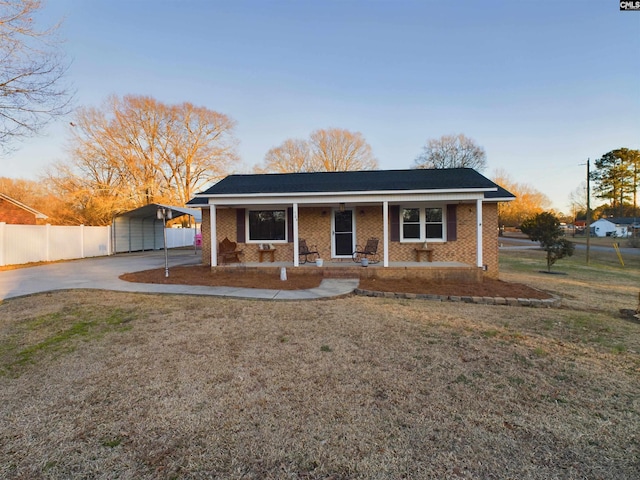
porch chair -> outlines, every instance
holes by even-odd
[[[357,245],[355,250],[352,255],[353,261],[360,264],[363,258],[367,258],[370,263],[379,263],[379,256],[377,252],[378,245],[379,241],[377,238],[369,238],[365,246],[364,247]]]
[[[237,249],[237,242],[231,242],[226,236],[223,241],[219,242],[218,249],[218,256],[220,263],[241,262],[240,256],[244,251]]]
[[[315,263],[320,256],[317,246],[313,245],[311,247],[308,247],[305,239],[299,239],[299,259],[300,263],[304,264],[308,262],[311,263]]]

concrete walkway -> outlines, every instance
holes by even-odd
[[[306,290],[275,290],[229,287],[215,287],[180,285],[148,284],[127,282],[117,278],[124,273],[165,267],[164,251],[153,251],[69,261],[49,264],[41,266],[0,271],[0,300],[55,290],[80,289],[92,289],[147,293],[156,293],[202,295],[252,299],[291,300],[306,300],[335,297],[351,293],[358,285],[358,279],[323,279],[319,287]],[[201,264],[200,252],[196,255],[193,250],[171,250],[169,254],[169,266]]]

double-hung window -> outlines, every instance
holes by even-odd
[[[420,241],[422,236],[421,231],[421,208],[404,208],[402,211],[402,231],[404,240],[413,240]]]
[[[286,220],[286,210],[248,210],[248,223],[249,241],[257,242],[262,241],[285,241],[287,229]]]
[[[411,242],[434,241],[441,241],[445,239],[445,226],[444,209],[441,207],[407,207],[401,209],[401,241]]]

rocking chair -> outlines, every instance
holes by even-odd
[[[363,258],[368,259],[369,263],[379,263],[379,256],[377,252],[378,245],[379,241],[377,238],[369,238],[365,246],[364,247],[356,245],[356,250],[352,254],[353,261],[360,264]]]
[[[299,239],[299,251],[300,263],[304,264],[308,262],[311,263],[315,263],[318,258],[320,258],[320,254],[315,245],[311,246],[311,248],[308,247],[305,239]]]

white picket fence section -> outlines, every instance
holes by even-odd
[[[111,226],[63,226],[41,225],[17,225],[0,222],[0,266],[23,264],[34,262],[63,260],[110,255],[113,253],[112,242]],[[193,246],[196,232],[194,228],[181,228],[179,229],[167,229],[167,247],[171,248]]]

